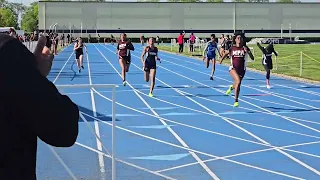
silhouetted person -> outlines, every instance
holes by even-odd
[[[37,136],[47,144],[58,147],[71,147],[75,142],[78,135],[78,129],[79,111],[77,105],[72,102],[68,97],[60,94],[54,84],[46,78],[51,68],[53,57],[46,45],[46,37],[43,36],[40,38],[34,53],[32,53],[21,43],[16,39],[7,35],[0,34],[0,60],[1,64],[0,75],[0,174],[0,180],[36,180],[36,166]]]

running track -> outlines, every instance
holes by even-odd
[[[234,97],[223,94],[231,82],[227,66],[217,66],[214,82],[209,80],[210,68],[206,69],[203,62],[190,58],[163,52],[159,55],[162,61],[157,70],[157,80],[153,98],[148,97],[149,83],[144,82],[140,57],[142,49],[141,45],[135,44],[136,50],[132,54],[132,64],[127,78],[128,84],[124,88],[119,73],[121,72],[115,52],[115,46],[100,44],[87,44],[89,53],[84,60],[85,70],[75,76],[74,56],[71,45],[64,49],[55,59],[49,79],[58,85],[73,84],[118,84],[116,92],[116,107],[117,129],[116,133],[117,179],[143,180],[169,179],[196,180],[216,179],[227,180],[268,180],[301,179],[316,180],[320,178],[320,86],[272,77],[273,88],[269,90],[265,88],[265,78],[263,74],[247,71],[241,90],[240,108],[233,108]],[[88,89],[67,89],[63,91],[79,106],[82,116],[80,120],[80,130],[76,145],[70,148],[51,148],[39,140],[37,170],[38,179],[65,180],[72,179],[68,171],[72,172],[77,179],[92,180],[111,179],[111,160],[109,154],[111,150],[111,89]],[[97,133],[103,139],[101,144],[91,132]]]

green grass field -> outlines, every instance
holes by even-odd
[[[277,62],[277,70],[276,65],[275,57],[273,57],[274,62],[274,66],[273,73],[282,74],[294,77],[299,77],[311,80],[320,81],[320,51],[317,51],[320,49],[320,45],[316,44],[295,44],[290,45],[284,44],[278,44],[280,45],[275,45],[275,49],[278,53]],[[250,48],[251,46],[254,50],[255,61],[247,64],[249,68],[252,68],[258,70],[264,71],[263,67],[261,64],[262,54],[259,48],[255,45],[249,45]],[[171,46],[158,46],[159,50],[171,51]],[[300,63],[301,53],[302,51],[302,76],[300,76]],[[202,48],[201,51],[194,52],[193,55],[198,56],[202,54]],[[190,56],[193,54],[188,53],[186,46],[183,54]],[[178,47],[173,47],[172,52],[178,52]],[[229,63],[228,58],[223,63]]]

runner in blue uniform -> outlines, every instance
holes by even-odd
[[[151,75],[151,82],[149,96],[152,97],[153,97],[153,90],[155,85],[156,71],[156,60],[158,60],[161,62],[159,58],[158,57],[158,51],[157,47],[154,46],[154,38],[149,38],[148,42],[148,46],[146,46],[143,50],[141,57],[141,59],[143,66],[144,74],[144,78],[146,82],[150,82],[149,81]],[[146,59],[145,57],[146,55]]]
[[[213,76],[215,71],[216,57],[217,46],[218,46],[216,41],[215,40],[215,34],[211,34],[211,41],[209,41],[204,49],[203,54],[203,62],[206,58],[206,65],[207,69],[209,66],[209,62],[212,61],[212,72],[210,78],[210,80],[213,80]]]

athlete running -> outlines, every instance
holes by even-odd
[[[217,44],[215,40],[215,34],[211,34],[210,38],[212,39],[207,43],[205,49],[204,47],[203,56],[203,61],[206,60],[206,67],[209,68],[209,64],[211,60],[212,62],[212,72],[210,78],[210,80],[213,80],[213,76],[215,71],[216,58]],[[218,52],[219,54],[219,51]]]
[[[273,68],[272,55],[273,52],[277,57],[279,55],[275,52],[273,44],[269,44],[266,48],[262,47],[258,41],[257,44],[257,45],[262,52],[263,53],[262,64],[266,72],[266,80],[267,88],[269,89],[271,88],[270,83],[270,72]]]
[[[140,40],[141,45],[144,46],[144,39],[145,39],[144,35],[141,35]]]
[[[75,53],[76,57],[76,60],[78,68],[79,73],[81,72],[81,68],[84,69],[83,62],[83,50],[84,46],[86,49],[86,53],[88,53],[85,44],[82,43],[82,39],[80,38],[78,38],[75,43],[74,48]]]
[[[126,84],[126,72],[130,71],[129,70],[130,65],[131,61],[131,57],[130,50],[134,51],[134,47],[131,41],[127,40],[127,37],[125,33],[122,33],[120,36],[120,41],[118,42],[117,49],[117,53],[119,57],[119,62],[122,69],[122,77],[124,87]]]
[[[241,83],[246,71],[246,59],[248,54],[252,60],[254,60],[254,56],[252,54],[250,50],[246,45],[245,47],[245,38],[244,34],[238,33],[236,33],[233,40],[234,44],[230,49],[226,51],[221,60],[220,65],[229,53],[231,61],[231,64],[229,68],[229,72],[232,77],[234,81],[234,84],[230,86],[226,93],[228,96],[234,88],[235,91],[235,100],[234,107],[238,107],[239,106],[238,99],[239,96]]]
[[[143,50],[141,57],[141,59],[143,66],[144,74],[144,78],[146,82],[150,82],[149,81],[151,75],[151,82],[149,96],[152,97],[153,97],[153,90],[155,85],[156,71],[156,60],[158,60],[161,62],[159,58],[158,57],[158,50],[156,46],[155,48],[154,42],[154,38],[149,38],[148,42],[148,46],[146,46]],[[145,57],[146,55],[146,59]]]

